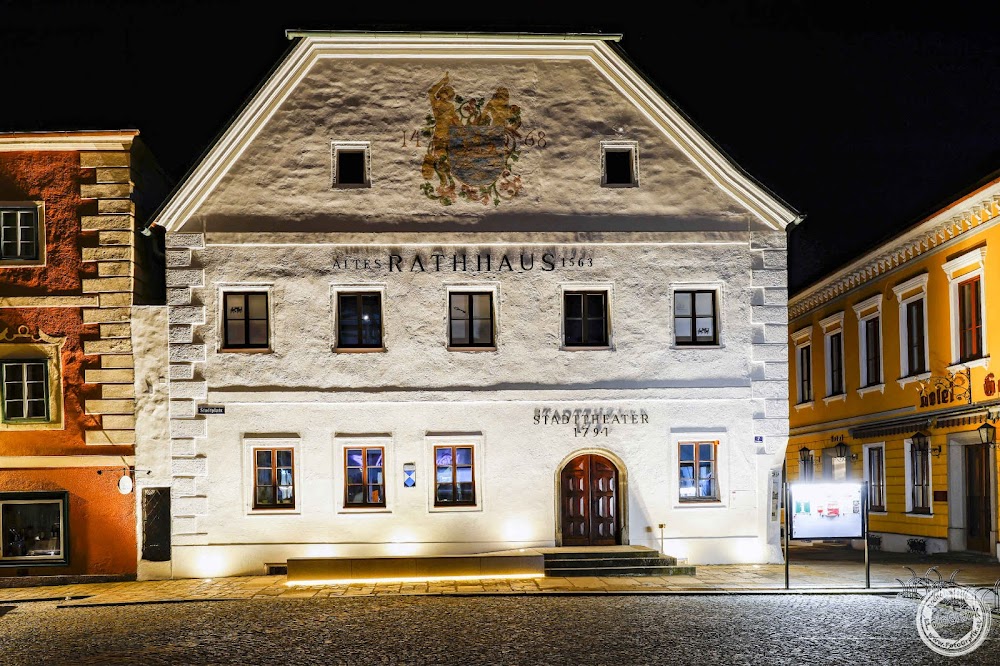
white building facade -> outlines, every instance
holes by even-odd
[[[448,554],[573,545],[642,544],[697,563],[781,561],[776,495],[787,439],[787,309],[785,228],[798,214],[743,173],[628,64],[613,36],[300,33],[289,54],[155,219],[167,232],[168,331],[152,313],[139,328],[169,346],[160,369],[149,363],[145,386],[166,377],[170,390],[139,404],[149,437],[137,450],[138,487],[170,488],[171,560],[140,563],[140,578],[261,574],[293,557]]]

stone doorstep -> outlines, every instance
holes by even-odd
[[[541,554],[521,554],[517,555],[461,555],[414,557],[343,558],[288,558],[287,563],[287,579],[289,583],[323,580],[366,580],[376,578],[420,578],[425,577],[515,575],[544,575],[544,560]]]

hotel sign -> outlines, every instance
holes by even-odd
[[[918,383],[919,407],[929,407],[945,405],[957,402],[972,403],[971,377],[971,369],[967,369],[953,373],[949,372],[946,376],[932,376]]]

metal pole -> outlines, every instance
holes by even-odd
[[[789,539],[790,509],[791,511],[789,486],[787,482],[783,482],[785,499],[784,506],[784,519],[785,527],[784,532],[785,558],[785,589],[789,590],[789,570],[790,558]]]
[[[870,590],[870,564],[869,549],[868,526],[868,481],[862,482],[862,489],[863,495],[862,499],[863,513],[863,527],[864,549],[865,573],[865,588]]]

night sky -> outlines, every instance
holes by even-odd
[[[0,0],[0,131],[136,129],[162,165],[179,182],[290,46],[285,29],[335,30],[622,33],[621,45],[635,66],[745,170],[807,218],[790,236],[789,286],[792,293],[927,214],[1000,167],[1000,51],[995,4],[951,2],[701,2],[608,3],[588,11],[589,3],[414,3],[399,11],[400,3],[160,1],[46,2]]]

